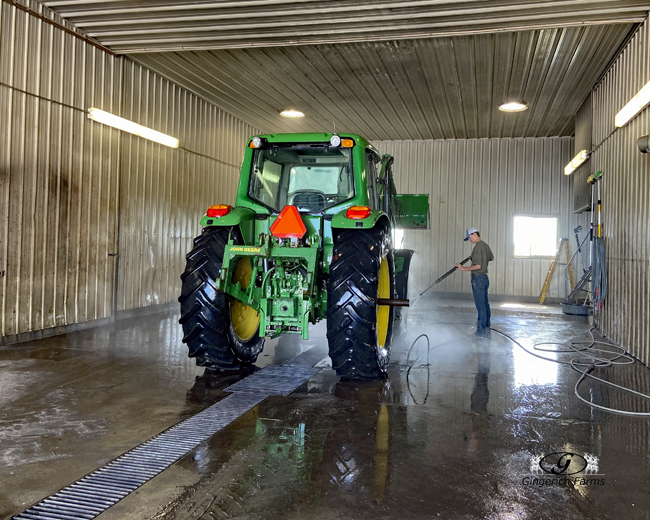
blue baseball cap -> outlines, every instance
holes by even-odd
[[[473,227],[470,228],[466,230],[466,234],[464,240],[465,241],[467,241],[468,240],[470,235],[474,233],[478,233],[479,231],[479,230]]]

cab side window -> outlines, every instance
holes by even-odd
[[[377,195],[377,187],[378,165],[380,161],[380,157],[371,150],[367,149],[366,152],[366,171],[368,191],[368,196],[369,206],[373,209],[379,209],[379,203]]]

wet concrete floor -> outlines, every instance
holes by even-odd
[[[323,368],[289,397],[270,397],[98,518],[104,519],[329,518],[448,518],[453,519],[650,518],[649,419],[625,417],[592,409],[576,400],[573,389],[579,375],[568,367],[535,358],[496,333],[490,341],[473,337],[476,313],[471,301],[422,298],[405,312],[396,329],[389,377],[384,381],[364,383],[340,381],[329,367],[323,323],[313,328],[309,342],[290,335],[268,343],[257,365],[281,364],[290,360]],[[0,350],[0,518],[8,518],[156,434],[228,395],[223,389],[243,376],[219,374],[195,367],[186,355],[175,310]],[[586,338],[588,319],[565,316],[555,307],[494,303],[493,327],[508,333],[529,349],[536,342]],[[536,460],[557,451],[583,455],[591,464],[571,480],[542,472]],[[580,394],[597,404],[637,411],[650,411],[648,403],[587,381]],[[632,366],[596,370],[599,376],[650,394],[650,370],[639,363]]]

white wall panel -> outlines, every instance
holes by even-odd
[[[404,247],[416,250],[412,274],[415,279],[415,286],[424,289],[456,263],[471,254],[471,244],[463,241],[465,229],[472,226],[477,227],[495,255],[495,261],[489,265],[490,294],[526,297],[538,297],[552,259],[526,259],[513,257],[513,215],[556,216],[559,220],[558,237],[569,237],[572,253],[574,248],[573,228],[584,219],[572,214],[573,193],[572,179],[563,175],[563,168],[573,156],[573,138],[558,138],[401,141],[381,141],[373,143],[382,153],[389,153],[395,157],[395,178],[399,193],[429,193],[431,229],[426,231],[406,231]],[[456,273],[431,289],[438,292],[472,293],[468,273]],[[548,297],[565,297],[564,271],[560,268],[556,273]]]

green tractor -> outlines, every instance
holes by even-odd
[[[263,134],[250,139],[244,155],[235,208],[228,205],[212,205],[200,222],[203,229],[187,259],[180,299],[184,340],[198,365],[233,371],[256,361],[266,339],[285,333],[300,334],[308,340],[308,325],[327,318],[327,335],[332,366],[339,376],[356,379],[379,379],[388,366],[395,307],[408,304],[406,286],[412,250],[393,250],[394,229],[428,228],[428,195],[397,195],[393,181],[391,156],[380,156],[368,141],[357,135],[315,134]]]

